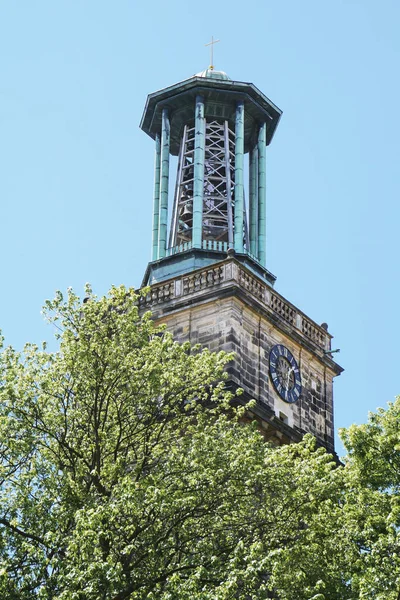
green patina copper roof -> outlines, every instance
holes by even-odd
[[[170,153],[175,156],[179,155],[180,145],[185,125],[193,122],[196,96],[200,94],[205,99],[205,118],[227,120],[233,132],[235,128],[236,110],[237,102],[241,100],[245,102],[244,143],[245,152],[249,151],[254,142],[254,135],[260,123],[266,123],[266,145],[270,143],[281,116],[281,110],[268,99],[257,87],[250,83],[231,80],[224,72],[208,68],[204,71],[188,79],[153,93],[148,96],[140,126],[153,139],[161,132],[162,112],[164,108],[168,109],[170,116]]]
[[[195,75],[197,77],[201,77],[214,79],[223,80],[228,80],[230,81],[231,79],[225,72],[221,71],[215,70],[211,67],[210,67],[205,70]]]

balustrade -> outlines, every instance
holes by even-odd
[[[330,349],[330,335],[309,319],[267,285],[239,266],[235,266],[227,268],[227,264],[220,264],[173,280],[167,283],[154,284],[146,297],[141,299],[141,305],[146,306],[158,305],[181,296],[188,296],[202,290],[222,284],[233,282],[259,300],[266,307],[296,329],[309,340],[325,351]]]

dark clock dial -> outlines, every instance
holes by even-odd
[[[272,347],[269,356],[269,370],[273,384],[280,397],[285,401],[289,403],[294,403],[299,399],[301,392],[301,377],[299,368],[295,359],[289,350],[283,344],[278,344]]]

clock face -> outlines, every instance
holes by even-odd
[[[269,368],[272,381],[276,390],[282,399],[289,403],[295,403],[299,398],[302,390],[300,371],[295,359],[289,350],[280,343],[272,347],[269,357]]]

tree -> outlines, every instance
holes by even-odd
[[[341,433],[348,455],[346,462],[346,504],[345,509],[349,532],[359,549],[359,556],[353,576],[352,588],[359,598],[382,600],[400,600],[400,407],[400,396],[394,403],[390,403],[387,410],[381,408],[375,413],[371,413],[367,424],[352,426]]]
[[[255,425],[242,425],[245,407],[233,408],[231,395],[224,387],[224,368],[232,356],[175,343],[170,334],[154,324],[149,313],[140,315],[137,293],[122,287],[112,289],[107,297],[98,299],[88,290],[88,301],[83,302],[70,290],[65,300],[60,293],[45,305],[45,316],[58,327],[59,349],[54,353],[30,344],[20,354],[8,346],[0,355],[0,598],[79,600],[163,599],[212,600],[278,598],[282,600],[343,600],[351,597],[351,567],[359,557],[355,543],[349,539],[345,498],[345,469],[337,468],[332,458],[308,436],[299,444],[274,449],[265,442]]]

